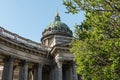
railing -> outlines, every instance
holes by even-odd
[[[5,28],[0,27],[0,35],[6,37],[7,37],[13,40],[19,42],[17,43],[22,43],[26,45],[31,47],[35,47],[42,50],[46,50],[49,49],[45,46],[39,43],[33,41],[29,39],[27,39],[16,34],[4,29]]]

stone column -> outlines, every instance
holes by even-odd
[[[52,73],[52,80],[56,80],[54,79],[55,77],[55,73],[54,68],[53,66]]]
[[[54,80],[55,75],[55,71],[53,65],[51,68],[50,76],[50,80]]]
[[[62,80],[62,61],[59,61],[58,59],[57,63],[58,71],[58,79],[56,80]]]
[[[42,69],[43,65],[42,64],[38,64],[38,73],[37,73],[38,75],[38,79],[36,80],[42,80]]]
[[[5,59],[4,62],[4,66],[2,76],[2,80],[12,80],[13,78],[13,71],[14,59],[13,57],[9,57]]]
[[[69,68],[69,80],[73,80],[73,69],[71,65]]]
[[[44,65],[40,64],[37,64],[34,68],[34,80],[42,80],[42,66]]]
[[[37,66],[34,66],[33,76],[33,80],[37,80],[37,75],[38,77],[37,72]]]
[[[73,80],[78,80],[78,76],[76,70],[76,65],[77,64],[73,63],[73,72],[74,76],[73,74]]]
[[[50,68],[51,70],[50,69],[50,74],[49,77],[50,75],[50,80],[52,80],[52,68]]]
[[[28,80],[28,62],[25,62],[24,67],[24,79],[22,80]]]
[[[54,69],[54,80],[57,80],[58,76],[57,66],[55,66]]]
[[[70,78],[69,73],[68,67],[65,72],[65,80],[69,80],[69,76]]]
[[[28,80],[28,62],[25,61],[24,63],[20,65],[19,76],[19,80]]]

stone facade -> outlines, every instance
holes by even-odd
[[[78,76],[76,72],[76,66],[74,62],[74,58],[73,54],[70,54],[69,50],[70,48],[69,43],[71,42],[72,38],[72,32],[67,25],[63,23],[60,21],[60,17],[57,12],[57,14],[53,23],[51,23],[48,27],[43,33],[43,35],[41,41],[42,42],[41,44],[30,40],[13,33],[8,31],[5,29],[1,27],[0,28],[0,80],[78,80]]]

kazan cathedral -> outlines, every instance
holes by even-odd
[[[73,54],[70,53],[70,47],[69,43],[71,42],[72,38],[73,35],[71,30],[70,29],[65,23],[61,22],[58,12],[54,18],[53,22],[48,25],[44,30],[42,34],[41,43],[35,42],[29,39],[27,39],[14,33],[7,30],[1,27],[0,28],[0,80],[80,80],[80,76],[76,73],[76,66],[74,62],[74,58]]]

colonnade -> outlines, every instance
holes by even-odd
[[[69,66],[63,70],[63,68],[66,66],[63,66],[63,62],[61,61],[57,61],[56,63],[58,64],[52,68],[51,73],[51,80],[78,80],[78,77],[76,71],[76,65],[74,63],[70,65],[66,65]]]
[[[21,62],[19,62],[17,66],[17,67],[19,70],[18,79],[16,80],[45,80],[41,77],[45,75],[42,73],[43,68],[43,64],[41,63],[35,64],[31,67],[33,68],[29,68],[29,63],[31,62],[23,61]],[[77,74],[76,71],[76,67],[74,63],[72,65],[68,65],[68,68],[65,68],[63,71],[64,65],[63,67],[63,63],[62,61],[58,61],[57,60],[56,65],[53,66],[49,71],[50,71],[48,79],[49,78],[51,78],[46,80],[78,80]],[[13,80],[14,73],[14,69],[15,59],[14,57],[8,57],[4,59],[3,60],[4,63],[2,75],[2,80]]]
[[[29,62],[25,61],[21,61],[23,62],[20,62],[18,66],[19,69],[19,73],[18,80],[42,80],[42,64],[38,63],[39,64],[35,64],[35,66],[33,66],[32,74],[31,77],[33,74],[33,79],[29,79],[29,74],[30,76],[31,72],[29,69]],[[8,57],[3,60],[4,63],[2,75],[2,80],[13,80],[14,72],[14,66],[15,58],[13,57]]]

